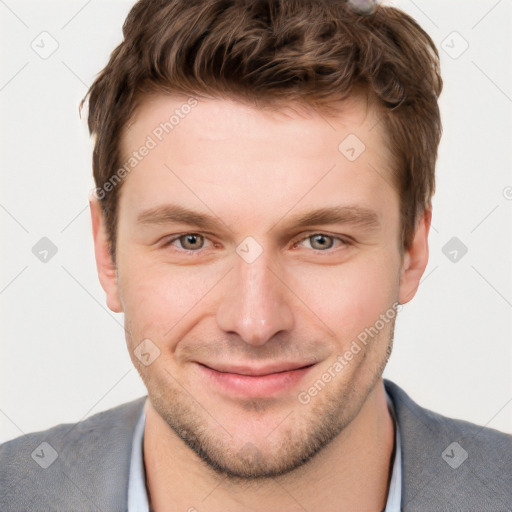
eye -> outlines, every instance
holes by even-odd
[[[303,239],[298,241],[296,245],[302,244],[308,242],[311,248],[315,250],[324,251],[333,248],[337,240],[339,246],[349,245],[347,241],[341,238],[333,236],[323,233],[315,233]]]
[[[196,233],[186,233],[188,234],[179,235],[169,239],[164,243],[163,247],[167,247],[174,244],[175,242],[179,243],[181,249],[189,251],[196,251],[203,248],[206,240],[204,236]]]

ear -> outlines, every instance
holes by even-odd
[[[92,225],[97,271],[101,285],[106,294],[106,301],[108,308],[114,312],[118,313],[122,312],[122,306],[119,294],[116,271],[116,267],[110,255],[110,245],[105,227],[104,218],[99,200],[91,195],[89,202],[91,214]]]
[[[424,211],[417,225],[413,240],[410,246],[404,253],[402,263],[399,292],[399,300],[400,304],[404,304],[410,301],[415,295],[419,287],[420,281],[428,262],[429,251],[428,246],[428,236],[430,228],[432,215],[432,210],[430,206],[424,210]]]

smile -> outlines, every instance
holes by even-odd
[[[212,384],[224,393],[249,397],[262,397],[271,396],[288,393],[295,388],[315,364],[314,363],[301,366],[285,365],[287,368],[280,367],[268,368],[250,368],[246,367],[230,368],[227,372],[225,367],[221,370],[198,363],[198,367],[203,376],[207,379],[208,384]]]

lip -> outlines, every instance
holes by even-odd
[[[265,397],[287,393],[297,386],[304,377],[315,365],[314,363],[283,363],[259,368],[244,366],[228,366],[217,365],[213,368],[198,362],[198,369],[206,379],[208,384],[212,384],[223,392],[232,395],[250,397]]]
[[[277,373],[286,372],[297,370],[315,364],[312,362],[285,362],[260,367],[241,365],[229,365],[231,366],[220,364],[209,365],[202,363],[198,363],[218,372],[250,376],[264,376]]]

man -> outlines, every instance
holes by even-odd
[[[313,0],[187,0],[140,1],[133,7],[124,26],[124,39],[89,91],[89,127],[95,138],[93,161],[96,189],[90,203],[98,273],[110,310],[124,313],[127,347],[149,395],[73,425],[61,425],[1,445],[1,510],[293,511],[322,509],[328,511],[503,511],[512,509],[512,436],[438,415],[419,407],[398,386],[381,378],[391,351],[395,319],[401,305],[413,299],[427,263],[435,162],[441,129],[437,99],[442,89],[437,50],[429,37],[409,16],[391,7]]]

